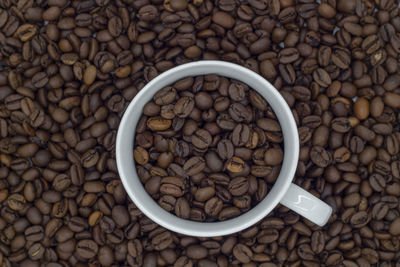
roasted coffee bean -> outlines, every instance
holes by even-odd
[[[240,123],[240,122],[249,123],[252,119],[252,113],[243,105],[240,103],[236,102],[232,104],[231,104],[228,110],[229,114],[234,121]]]
[[[206,214],[213,217],[216,217],[222,209],[223,205],[223,204],[222,200],[217,197],[213,197],[206,202],[204,208]]]
[[[319,146],[316,146],[312,148],[310,152],[310,158],[314,164],[315,164],[320,167],[326,167],[331,163],[331,159],[332,157],[330,153],[323,148]]]
[[[229,139],[222,139],[218,144],[217,149],[219,157],[223,160],[226,160],[233,157],[234,151],[234,147],[232,143]]]
[[[266,164],[275,166],[281,164],[283,160],[283,152],[281,148],[270,148],[272,149],[267,149],[264,156],[264,160]]]
[[[324,69],[320,68],[317,68],[313,73],[313,77],[316,83],[320,85],[322,87],[327,87],[332,83],[331,79],[329,75]]]
[[[191,138],[191,142],[196,148],[201,149],[207,149],[207,147],[211,144],[212,140],[212,138],[210,134],[207,130],[201,129],[200,129],[193,133],[193,134]]]
[[[188,202],[185,198],[178,198],[175,204],[174,209],[175,214],[179,217],[184,219],[188,219],[190,216],[190,206]]]
[[[278,57],[279,57],[279,62],[283,64],[286,64],[291,63],[295,61],[299,58],[299,53],[297,49],[293,48],[285,48],[281,50]]]
[[[244,194],[248,191],[249,185],[249,184],[246,178],[242,177],[239,177],[232,179],[228,186],[229,192],[234,196],[239,196]]]
[[[253,253],[251,249],[245,245],[243,244],[237,244],[233,249],[233,254],[238,261],[242,263],[249,263],[251,260],[253,256]]]
[[[236,207],[226,207],[228,208],[223,208],[219,214],[218,217],[219,220],[222,221],[236,217],[241,213],[239,209]]]
[[[84,258],[85,259],[89,259],[93,258],[97,255],[98,251],[98,247],[97,243],[91,240],[85,239],[87,240],[82,240],[77,243],[76,246],[76,251],[80,257]]]
[[[237,147],[244,146],[248,141],[250,137],[250,129],[247,125],[243,124],[237,124],[232,133],[232,141],[233,145]]]
[[[167,130],[172,125],[172,121],[168,119],[164,119],[160,117],[152,117],[147,120],[147,126],[150,130],[157,131]]]
[[[185,118],[189,116],[192,111],[194,107],[195,103],[194,99],[190,97],[184,96],[178,100],[174,106],[174,109],[173,109],[175,113],[178,117]]]
[[[195,156],[186,161],[184,165],[183,166],[184,171],[190,176],[195,175],[201,172],[205,167],[205,161],[203,158],[196,156]]]
[[[134,154],[135,161],[139,164],[144,165],[149,161],[149,153],[143,148],[139,146],[137,147],[136,147],[133,154]]]
[[[161,180],[160,192],[163,194],[167,195],[171,195],[175,197],[179,197],[183,195],[185,191],[185,186],[181,179],[180,179],[176,177],[166,177]]]
[[[234,26],[235,22],[235,21],[229,14],[225,12],[219,11],[220,12],[216,12],[212,17],[212,21],[217,24],[225,28],[231,28]]]
[[[26,202],[25,197],[19,194],[11,194],[7,199],[8,206],[13,210],[22,210],[25,206]]]
[[[233,173],[241,173],[245,166],[245,162],[239,157],[234,156],[227,161],[226,166],[227,170]]]

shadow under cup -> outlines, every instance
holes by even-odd
[[[244,67],[231,63],[220,61],[199,61],[178,66],[159,75],[149,82],[135,97],[129,105],[121,121],[118,131],[116,143],[116,157],[119,174],[126,191],[137,207],[154,222],[172,231],[187,235],[203,237],[221,236],[231,234],[248,228],[262,219],[276,207],[287,191],[293,179],[297,166],[299,154],[299,141],[296,123],[289,107],[284,99],[280,94],[271,84],[258,74]],[[284,142],[284,157],[280,173],[275,183],[264,199],[249,211],[235,218],[220,222],[197,222],[179,218],[163,209],[146,191],[137,174],[133,154],[136,126],[142,114],[143,107],[149,102],[157,91],[183,78],[198,75],[214,74],[238,80],[246,84],[263,96],[274,111],[281,126]]]

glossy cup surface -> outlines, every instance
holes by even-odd
[[[297,166],[299,151],[299,143],[297,127],[289,106],[277,90],[266,80],[255,72],[236,64],[220,61],[199,61],[178,66],[159,75],[148,83],[135,97],[129,105],[121,121],[118,131],[116,143],[116,155],[118,170],[125,189],[132,200],[141,211],[154,222],[170,230],[187,235],[208,237],[226,235],[246,229],[261,220],[276,206],[286,193],[293,179]],[[265,198],[249,211],[235,218],[221,222],[203,223],[182,219],[166,211],[147,194],[136,172],[133,154],[134,141],[136,125],[141,116],[144,105],[151,100],[154,94],[161,89],[183,78],[190,76],[197,76],[207,74],[215,74],[235,79],[243,82],[261,94],[273,109],[281,125],[284,141],[284,158],[281,171],[274,185]]]

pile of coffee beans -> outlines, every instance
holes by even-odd
[[[279,174],[283,157],[283,139],[280,126],[272,109],[261,95],[241,82],[215,75],[188,77],[158,91],[144,107],[143,112],[136,129],[134,156],[139,176],[149,194],[166,210],[172,212],[179,217],[197,221],[221,221],[235,217],[247,211],[265,197],[269,188],[275,181]]]
[[[347,266],[395,266],[400,264],[400,155],[400,83],[399,70],[400,48],[399,0],[86,0],[0,0],[0,266],[135,266],[202,267]],[[179,235],[162,228],[149,220],[129,200],[119,178],[115,161],[115,138],[120,120],[127,105],[146,83],[162,72],[177,65],[203,59],[217,59],[236,63],[252,69],[267,79],[278,89],[289,105],[297,122],[301,141],[300,160],[296,173],[295,182],[333,207],[333,215],[325,227],[318,227],[282,206],[277,208],[268,217],[245,231],[229,236],[210,238],[197,238]]]

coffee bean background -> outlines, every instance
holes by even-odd
[[[399,69],[400,33],[399,1],[391,0],[232,0],[192,0],[81,0],[0,0],[0,266],[7,266],[204,266],[262,266],[395,266],[400,264],[400,212],[399,207],[400,185],[399,131],[400,85]],[[289,104],[297,121],[301,142],[300,160],[295,178],[295,182],[330,204],[335,210],[327,225],[321,229],[281,206],[254,227],[235,235],[213,238],[195,238],[172,233],[151,222],[129,200],[118,177],[114,149],[116,133],[121,116],[128,103],[147,82],[163,71],[180,64],[202,59],[218,59],[241,64],[259,73],[273,83]]]
[[[281,128],[274,112],[267,101],[258,93],[247,85],[236,80],[212,74],[203,76],[187,77],[159,90],[145,106],[136,129],[134,156],[137,173],[146,190],[161,207],[181,218],[197,221],[221,221],[233,218],[248,211],[264,198],[275,182],[280,172],[283,159],[283,140]]]

